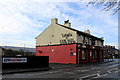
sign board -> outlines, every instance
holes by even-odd
[[[27,62],[27,58],[3,58],[3,63],[26,63]]]

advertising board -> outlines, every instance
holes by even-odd
[[[26,63],[27,62],[27,58],[3,58],[3,63]]]

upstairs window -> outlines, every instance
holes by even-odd
[[[91,39],[91,45],[95,45],[95,39]]]

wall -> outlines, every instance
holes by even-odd
[[[4,57],[1,58],[5,61],[2,63],[2,69],[17,69],[17,68],[46,68],[49,67],[49,57],[48,56],[13,56],[13,57],[4,56]],[[19,58],[20,60],[22,58],[26,59],[24,62],[16,62],[12,60],[14,62],[10,62],[10,60],[9,59],[11,58],[11,59],[15,58],[15,59]],[[4,60],[4,58],[6,59]],[[10,58],[8,59],[8,58]],[[26,61],[26,62],[25,62]]]
[[[71,44],[67,45],[63,45],[49,46],[42,46],[36,47],[36,56],[49,56],[49,62],[52,63],[66,63],[64,64],[69,63],[77,64],[76,63],[76,54],[75,56],[76,52],[76,44]]]
[[[48,28],[39,35],[36,39],[36,43],[37,47],[39,45],[49,45],[60,44],[64,44],[66,43],[62,43],[60,42],[64,42],[64,40],[68,41],[73,40],[71,41],[76,42],[76,32],[72,30],[65,28],[57,24],[51,24]],[[66,38],[66,35],[68,35],[70,36]]]
[[[4,55],[5,51],[6,50],[0,47],[0,56]]]
[[[79,43],[83,43],[83,39],[84,39],[83,35],[79,34],[79,36],[77,33],[77,42]]]

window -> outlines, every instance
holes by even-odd
[[[95,39],[91,39],[91,45],[95,45]]]
[[[90,50],[90,56],[92,56],[92,52]]]
[[[38,52],[41,53],[43,52],[39,50]]]
[[[92,58],[95,59],[95,52],[92,52]]]
[[[73,56],[73,52],[71,48],[70,51],[70,56]]]
[[[99,46],[99,41],[97,41],[97,46]]]
[[[95,59],[95,52],[94,51],[90,51],[90,57],[92,57],[92,59]]]
[[[86,59],[86,55],[85,50],[82,50],[82,59]]]

